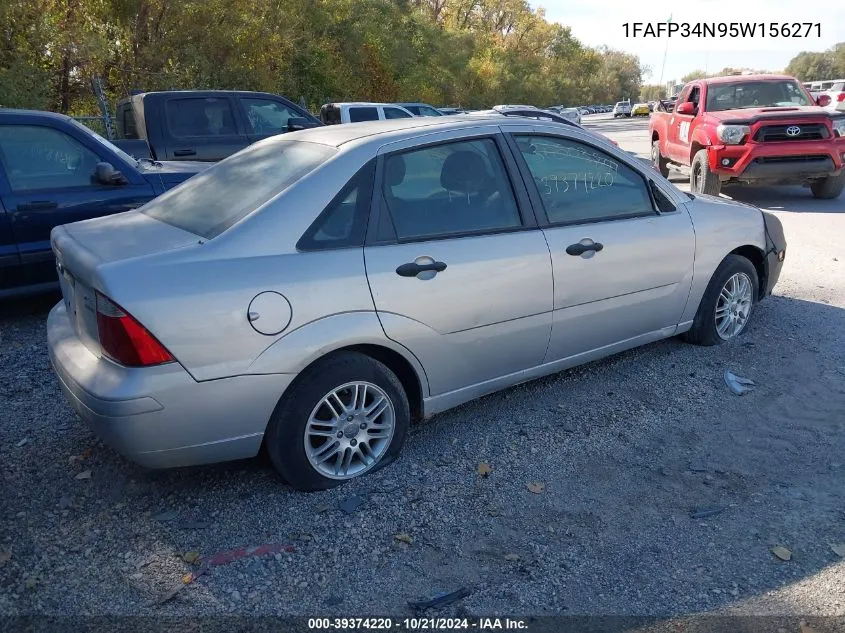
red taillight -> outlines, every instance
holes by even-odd
[[[842,102],[845,101],[845,92],[840,92],[842,93],[838,94],[837,99],[838,102]]]
[[[147,330],[117,304],[98,292],[96,298],[98,331],[101,348],[104,354],[119,364],[130,367],[141,367],[173,362],[174,358],[162,344]]]

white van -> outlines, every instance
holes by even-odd
[[[321,121],[326,125],[367,121],[406,118],[412,118],[414,115],[403,107],[387,103],[355,102],[346,102],[344,103],[329,103],[321,106],[320,117]]]

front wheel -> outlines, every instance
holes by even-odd
[[[327,489],[380,468],[397,458],[405,439],[410,421],[409,403],[401,383],[387,366],[363,354],[352,352],[337,352],[319,361],[303,372],[282,399],[273,414],[266,433],[267,451],[274,466],[286,481],[296,489],[308,491]]]
[[[721,188],[721,182],[718,175],[710,169],[708,157],[706,149],[701,149],[695,155],[691,164],[690,171],[690,187],[693,192],[715,196],[719,195]]]
[[[683,335],[686,341],[699,345],[710,346],[734,339],[744,331],[750,319],[751,311],[758,298],[759,283],[756,268],[747,258],[732,253],[722,261],[714,273],[706,289],[694,319],[692,328]]]
[[[813,197],[820,199],[835,199],[840,195],[845,187],[845,168],[843,168],[838,175],[832,176],[826,178],[812,183],[810,187]]]
[[[660,151],[659,141],[655,140],[652,144],[651,158],[653,166],[655,167],[664,178],[668,178],[669,174],[669,169],[668,162],[662,155]]]

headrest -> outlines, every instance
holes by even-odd
[[[384,178],[387,185],[391,187],[399,185],[403,182],[406,172],[406,166],[404,158],[400,155],[396,155],[388,158],[385,164],[385,171]]]
[[[455,152],[449,155],[444,162],[441,171],[440,181],[443,188],[450,192],[467,193],[475,193],[481,190],[488,176],[484,161],[477,153],[465,150]]]

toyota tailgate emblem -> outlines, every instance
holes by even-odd
[[[789,136],[794,137],[800,135],[801,131],[800,127],[796,126],[791,126],[786,129],[786,134]]]

